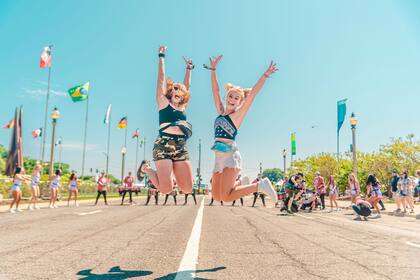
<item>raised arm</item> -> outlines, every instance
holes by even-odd
[[[187,89],[189,91],[191,83],[191,75],[193,68],[194,70],[194,65],[191,58],[187,59],[184,57],[183,56],[184,61],[186,64],[186,70],[184,80],[184,82],[183,82]]]
[[[242,106],[241,107],[238,112],[238,124],[239,126],[246,114],[250,108],[256,95],[257,95],[264,85],[267,78],[268,78],[274,73],[278,70],[276,64],[272,61],[267,69],[259,79],[255,85],[251,90],[247,96],[246,96]]]
[[[220,56],[211,58],[209,58],[210,62],[211,78],[212,89],[213,95],[214,100],[217,112],[219,115],[224,113],[224,108],[220,95],[220,89],[216,74],[216,69],[217,65],[223,56],[221,54]]]
[[[160,46],[159,51],[159,62],[158,71],[157,88],[156,95],[158,107],[159,109],[164,107],[167,106],[168,101],[166,97],[165,96],[165,69],[164,62],[166,47],[164,46]]]

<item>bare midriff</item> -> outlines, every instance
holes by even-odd
[[[222,138],[215,138],[215,141],[222,142],[227,144],[231,144],[235,141],[234,140]]]
[[[184,135],[184,134],[181,129],[177,126],[171,126],[169,127],[163,131],[161,131],[169,134],[180,135]],[[170,124],[171,123],[162,123],[160,126],[160,128],[164,127]]]

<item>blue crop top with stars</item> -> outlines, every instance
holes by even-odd
[[[214,124],[215,134],[215,138],[220,138],[232,140],[235,140],[238,130],[229,115],[219,115],[216,119]]]

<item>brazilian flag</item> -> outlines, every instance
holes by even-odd
[[[86,100],[88,98],[89,82],[86,83],[81,85],[78,85],[69,89],[68,92],[73,102],[78,102]]]

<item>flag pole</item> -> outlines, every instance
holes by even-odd
[[[39,153],[39,159],[42,164],[42,146],[43,148],[42,141],[42,136],[44,135],[41,135],[41,137],[39,137],[40,148]],[[42,130],[42,134],[44,133]]]
[[[61,158],[62,152],[62,139],[60,136],[59,140],[60,138],[59,147],[59,168],[61,171],[62,163],[61,159],[62,157]]]
[[[139,135],[137,135],[136,146],[136,156],[134,168],[134,172],[132,173],[136,173],[137,171],[138,158],[139,142]],[[135,181],[137,180],[136,177],[137,176],[133,176],[135,177]]]
[[[126,126],[125,129],[125,135],[124,146],[122,150],[122,171],[121,178],[121,182],[122,184],[124,179],[125,165],[125,158],[127,151],[126,146],[127,148],[127,130],[128,130]]]
[[[50,95],[50,85],[51,71],[52,67],[50,64],[48,72],[47,95],[46,96],[45,110],[44,125],[43,129],[41,151],[42,149],[41,156],[41,165],[45,164],[44,163],[45,152],[46,138],[47,125],[48,113],[48,107]],[[52,48],[51,51],[52,53]]]
[[[143,159],[146,160],[146,137],[144,137],[143,144]]]
[[[107,143],[107,147],[106,164],[106,174],[108,177],[109,169],[109,157],[110,143],[111,127],[111,110],[109,114],[108,124],[108,128]]]
[[[86,111],[85,122],[84,137],[83,148],[82,163],[82,167],[81,176],[83,176],[84,175],[85,163],[86,149],[87,133],[88,118],[89,106],[89,96],[88,94],[86,101]]]

